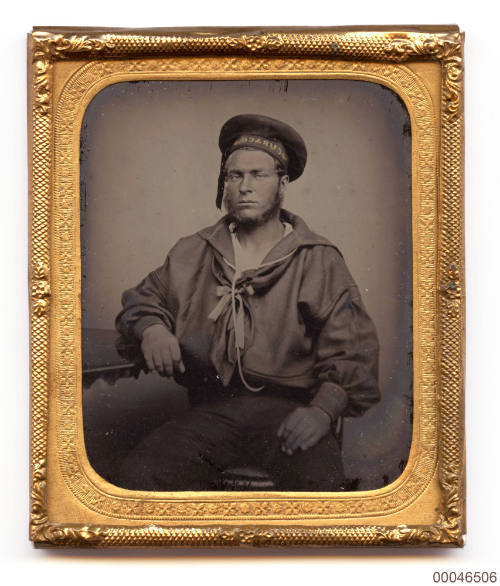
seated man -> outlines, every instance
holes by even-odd
[[[238,115],[225,123],[219,137],[222,160],[216,204],[219,209],[223,202],[228,213],[214,225],[179,240],[168,255],[164,265],[148,275],[137,287],[123,294],[123,309],[116,319],[120,334],[139,343],[148,369],[174,379],[189,390],[191,409],[182,417],[166,423],[146,437],[125,460],[117,485],[130,489],[166,491],[214,489],[226,467],[256,465],[270,473],[277,490],[340,491],[344,480],[340,449],[333,431],[338,417],[360,415],[380,398],[377,381],[378,345],[374,327],[363,306],[359,292],[337,248],[326,239],[312,232],[301,218],[281,208],[287,184],[302,175],[307,155],[303,140],[295,130],[283,122],[259,115]]]

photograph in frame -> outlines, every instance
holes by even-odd
[[[132,545],[188,543],[195,545],[376,544],[386,543],[460,545],[464,531],[463,502],[462,166],[461,37],[457,29],[337,31],[185,32],[176,37],[165,33],[82,31],[72,36],[60,30],[33,32],[32,290],[33,308],[33,477],[32,540],[39,545]],[[173,344],[167,355],[148,350],[146,333],[159,331]],[[269,198],[266,214],[258,197]]]
[[[290,399],[284,409],[318,403],[328,410],[331,399],[318,381],[338,376],[354,396],[334,429],[345,456],[332,455],[332,466],[348,470],[341,482],[331,473],[333,489],[374,489],[388,484],[402,473],[408,458],[411,436],[412,373],[411,328],[411,143],[409,115],[403,103],[387,87],[361,81],[274,80],[270,81],[131,82],[112,85],[99,93],[87,108],[82,128],[81,173],[83,378],[95,384],[83,391],[83,415],[87,454],[97,471],[114,484],[126,454],[156,429],[161,442],[182,455],[177,478],[186,470],[190,458],[202,475],[202,462],[220,455],[197,443],[191,456],[170,437],[170,425],[178,435],[188,423],[186,401],[198,412],[236,394],[256,401],[261,425],[265,400]],[[255,393],[246,387],[248,374],[242,380],[233,361],[232,377],[220,389],[216,377],[224,371],[212,372],[209,357],[200,357],[200,339],[231,336],[230,296],[213,326],[209,314],[218,305],[217,286],[230,286],[232,274],[220,281],[212,279],[212,271],[194,280],[189,292],[176,298],[176,316],[183,316],[187,298],[195,316],[178,317],[185,377],[187,391],[157,376],[115,381],[111,362],[102,366],[102,346],[107,338],[112,353],[115,320],[123,335],[117,343],[132,346],[129,356],[148,370],[135,332],[158,315],[158,324],[172,324],[173,314],[159,316],[164,288],[154,288],[156,278],[167,280],[171,270],[164,263],[167,252],[192,231],[193,246],[204,243],[203,235],[217,233],[223,213],[215,205],[221,154],[216,140],[227,119],[253,125],[255,133],[278,118],[298,121],[308,158],[301,177],[287,185],[283,204],[303,227],[288,248],[263,263],[265,268],[241,278],[247,288],[259,280],[264,315],[274,315],[275,332],[248,299],[247,345],[260,346],[252,364],[260,364],[266,374],[255,386],[272,385]],[[213,486],[230,485],[227,470],[251,467],[256,472],[267,445],[272,451],[280,420],[260,445],[249,440],[245,455],[220,453],[221,462],[214,462]],[[289,378],[304,379],[307,367],[296,354],[295,335],[311,339],[311,354],[316,353],[326,337],[335,338],[326,357],[313,365],[315,382],[282,383]],[[299,257],[289,279],[269,268],[282,269],[280,259],[301,247],[321,258],[310,270]],[[222,260],[216,251],[203,252],[198,265],[192,255],[176,262],[176,250],[168,262],[190,263],[196,276],[202,264],[235,262],[227,245]],[[285,337],[286,325],[294,320],[289,305],[306,305],[306,292],[300,289],[289,299],[290,283],[307,279],[316,290]],[[157,265],[162,267],[149,278],[157,300],[144,300],[144,290],[134,287]],[[283,278],[283,290],[266,303],[269,287]],[[149,444],[149,451],[160,454],[162,469],[168,456],[161,448]],[[259,189],[243,185],[244,203]],[[328,283],[321,280],[328,269],[341,274]],[[280,344],[283,357],[280,367],[272,349]],[[253,108],[273,116],[237,114]],[[227,314],[230,324],[219,330],[215,323]],[[252,427],[245,425],[239,444],[252,434]],[[120,316],[122,291],[129,290],[125,308]],[[222,429],[210,441],[225,443]],[[329,456],[320,454],[321,476]],[[243,373],[252,357],[242,355]],[[258,142],[242,148],[250,152],[258,150]],[[360,279],[348,277],[348,258],[351,269]],[[331,290],[324,299],[317,295],[329,286]],[[199,298],[193,301],[191,288],[199,290]],[[231,239],[218,236],[222,248]],[[308,464],[316,459],[305,449]],[[232,481],[244,486],[245,476]],[[113,398],[123,401],[122,413]],[[131,459],[132,476],[138,467]],[[279,307],[284,309],[281,319],[276,315]],[[207,230],[207,217],[214,223]],[[106,376],[115,386],[105,385]]]

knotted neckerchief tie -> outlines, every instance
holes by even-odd
[[[242,294],[254,295],[254,290],[252,285],[245,284],[234,288],[234,305],[238,304],[236,312],[236,318],[234,322],[235,328],[235,344],[240,350],[244,350],[244,307],[242,298]],[[207,318],[215,322],[230,303],[233,307],[233,287],[226,285],[221,285],[216,287],[216,294],[221,298]]]
[[[264,387],[254,387],[247,383],[244,377],[241,361],[241,353],[244,348],[245,342],[244,321],[245,317],[244,312],[244,305],[242,295],[245,294],[250,296],[254,294],[254,290],[252,286],[248,284],[236,285],[238,274],[235,270],[231,285],[231,287],[224,285],[217,286],[216,293],[220,297],[219,301],[207,318],[215,322],[230,304],[235,338],[235,345],[238,368],[239,375],[244,386],[249,390],[253,392],[260,392]]]

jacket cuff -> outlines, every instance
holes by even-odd
[[[339,386],[330,382],[323,382],[314,397],[310,402],[310,405],[318,407],[329,415],[333,423],[339,416],[342,416],[346,408],[348,400],[347,393]]]
[[[140,341],[142,340],[142,336],[144,331],[150,326],[158,324],[163,325],[166,329],[170,330],[163,320],[157,316],[145,316],[138,320],[134,325],[132,329],[134,336]]]

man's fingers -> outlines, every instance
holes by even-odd
[[[302,451],[304,451],[312,447],[317,444],[320,438],[319,436],[315,434],[311,437],[303,442],[299,446]]]
[[[163,370],[165,375],[169,377],[173,375],[173,367],[172,360],[170,352],[168,348],[163,348],[162,351],[162,356]]]
[[[172,370],[171,374],[173,374],[174,367],[179,373],[184,374],[185,372],[185,367],[182,358],[181,354],[180,347],[176,338],[172,337],[169,343],[169,348],[172,365]]]
[[[150,351],[146,350],[143,353],[144,357],[147,367],[148,371],[151,372],[155,370],[155,367],[152,358],[152,354]]]
[[[283,442],[282,446],[282,450],[289,455],[291,455],[298,449],[304,451],[315,445],[321,438],[321,436],[315,432],[309,433],[305,432],[292,441]]]
[[[287,439],[289,435],[294,428],[301,419],[300,409],[297,409],[287,416],[281,425],[278,431],[278,436]]]
[[[142,342],[141,349],[149,372],[153,372],[156,371],[160,372],[161,367],[161,359],[155,347],[150,344],[146,342]]]
[[[291,417],[291,415],[294,413],[287,415],[283,421],[282,422],[278,430],[277,435],[277,436],[281,438],[281,437],[285,438],[288,434],[289,432],[289,421]]]
[[[154,349],[152,353],[152,360],[154,365],[154,369],[161,375],[165,374],[164,373],[164,369],[163,360],[161,352],[157,349]]]
[[[287,418],[285,418],[285,419],[280,425],[277,432],[277,436],[280,438],[282,437],[287,420]]]
[[[306,432],[303,428],[302,422],[298,422],[298,424],[290,431],[286,437],[284,435],[282,438],[282,451],[291,456],[298,447],[303,440],[303,434]]]
[[[288,447],[292,447],[292,444],[295,442],[298,435],[303,433],[303,430],[307,428],[308,422],[303,409],[299,408],[292,412],[285,423],[283,432],[282,437],[286,442]]]
[[[327,415],[319,417],[316,409],[306,408],[299,407],[286,418],[281,425],[278,431],[278,436],[281,441],[281,450],[290,456],[298,449],[305,450],[313,446],[327,433],[329,426],[325,426],[325,418],[329,419]]]
[[[184,366],[184,362],[182,362],[182,358],[181,351],[177,338],[172,338],[170,345],[170,350],[172,353],[172,359],[176,370],[182,374],[186,373],[186,367]]]
[[[298,447],[300,443],[309,437],[310,433],[310,429],[308,425],[307,421],[301,420],[297,424],[290,432],[285,441],[286,446],[294,451]]]
[[[168,343],[171,358],[174,363],[179,363],[181,360],[181,354],[179,345],[177,339],[173,336],[171,336],[169,340],[169,345]]]
[[[289,447],[287,443],[283,441],[282,443],[281,441],[281,450],[288,455],[292,455],[293,454],[293,450]]]
[[[310,439],[301,443],[299,447],[300,447],[301,451],[305,451],[311,447],[312,447],[313,444]]]
[[[290,447],[294,450],[302,448],[302,445],[309,447],[309,442],[313,441],[313,446],[322,436],[313,428],[307,424],[301,430],[299,434],[295,437],[293,442],[290,443]]]
[[[309,436],[305,437],[298,447],[303,451],[304,451],[315,445],[321,439],[322,435],[316,432],[312,432]]]
[[[173,366],[178,372],[183,374],[185,371],[185,367],[183,362],[179,345],[176,338],[172,338],[172,339],[169,345],[169,348]]]

